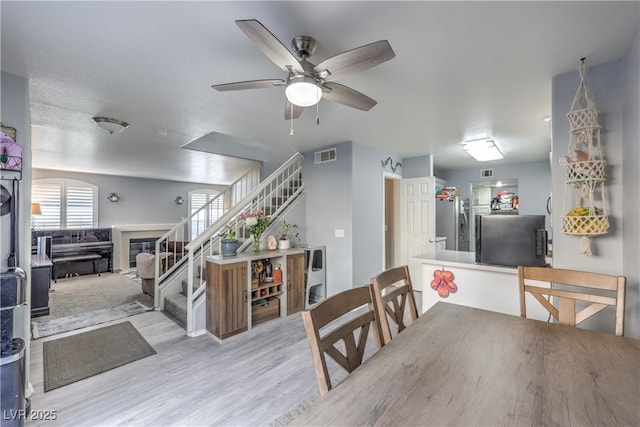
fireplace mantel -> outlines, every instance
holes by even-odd
[[[114,245],[113,264],[114,271],[123,270],[129,270],[129,260],[130,240],[141,238],[159,238],[168,231],[172,229],[175,224],[130,224],[126,225],[112,225],[112,237]]]

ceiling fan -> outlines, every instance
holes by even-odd
[[[350,50],[329,58],[315,65],[307,60],[315,51],[317,43],[313,37],[303,35],[295,37],[290,45],[300,59],[298,59],[265,27],[258,20],[237,20],[236,23],[249,39],[253,41],[272,62],[288,74],[286,81],[282,79],[269,79],[246,81],[212,85],[217,91],[227,91],[266,88],[276,86],[285,86],[286,101],[284,119],[297,119],[302,112],[303,108],[317,104],[322,98],[364,111],[368,111],[377,104],[375,100],[355,90],[334,81],[353,73],[366,70],[394,58],[395,54],[387,40],[382,40]]]

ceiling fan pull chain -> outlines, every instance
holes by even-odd
[[[290,103],[290,126],[291,124],[290,131],[290,135],[292,136],[294,135],[293,124],[293,103]]]
[[[317,96],[316,105],[316,124],[318,127],[319,123],[319,94],[317,90],[316,93],[316,98]],[[316,78],[316,83],[317,89],[321,89],[319,87],[319,82]]]

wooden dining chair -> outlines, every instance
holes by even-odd
[[[325,395],[332,387],[326,356],[327,354],[349,373],[362,364],[370,328],[373,332],[375,345],[378,349],[383,345],[380,336],[380,330],[379,317],[372,297],[371,285],[354,288],[329,297],[311,308],[302,312],[302,316],[314,364],[320,395]],[[345,352],[341,352],[335,345],[342,340]],[[360,332],[356,338],[356,331]]]
[[[526,317],[526,304],[525,293],[529,292],[559,323],[574,326],[591,317],[609,306],[614,306],[616,310],[615,321],[615,335],[623,336],[625,292],[626,278],[622,276],[617,276],[581,271],[543,267],[528,267],[518,266],[519,276],[521,317]],[[581,292],[552,288],[545,288],[529,284],[529,281],[536,281],[573,286],[587,290]],[[587,306],[576,312],[576,301],[586,301]],[[558,308],[549,301],[550,297],[556,297],[558,301]],[[603,290],[608,292],[590,293],[588,290]],[[606,293],[613,296],[602,296]]]
[[[412,321],[415,321],[418,317],[417,307],[409,271],[408,266],[404,265],[399,267],[389,269],[370,279],[373,286],[373,295],[380,314],[380,321],[384,345],[392,340],[392,333],[389,318],[396,325],[398,334],[406,328],[405,321],[405,312],[407,309]]]

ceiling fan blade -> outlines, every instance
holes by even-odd
[[[266,79],[264,80],[257,80],[247,81],[228,83],[224,84],[212,85],[212,89],[213,88],[219,91],[231,91],[235,90],[256,89],[266,88],[276,86],[284,85],[285,81],[281,79]]]
[[[285,120],[290,120],[291,118],[295,119],[299,118],[304,108],[291,103],[287,100],[286,99],[284,115]]]
[[[320,73],[326,70],[330,73],[327,77],[333,80],[341,78],[349,74],[366,70],[394,58],[395,54],[387,40],[380,41],[365,45],[334,56],[323,61],[314,67],[314,71]]]
[[[368,111],[376,105],[377,101],[355,90],[340,84],[332,82],[326,82],[323,86],[331,90],[323,93],[323,98],[335,102],[354,108],[365,111]]]
[[[258,20],[235,20],[236,23],[249,39],[253,41],[268,58],[276,65],[283,70],[289,72],[289,67],[302,74],[304,71],[300,63],[292,53],[265,27]]]

